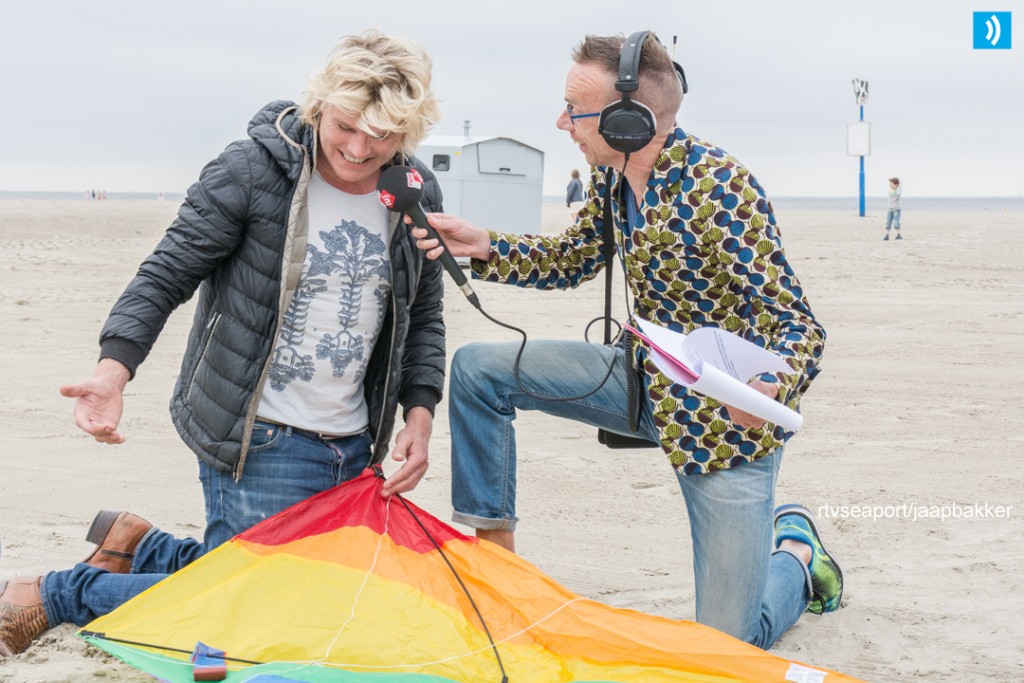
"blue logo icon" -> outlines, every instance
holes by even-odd
[[[1011,12],[973,12],[973,49],[1011,49],[1012,35]]]

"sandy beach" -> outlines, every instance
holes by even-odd
[[[777,654],[873,681],[1024,681],[1024,589],[1019,579],[1024,560],[1024,489],[1019,471],[1024,450],[1024,346],[1019,342],[1024,328],[1024,211],[904,210],[904,241],[883,242],[883,215],[857,216],[853,199],[849,211],[800,209],[776,199],[775,206],[788,255],[828,336],[822,370],[802,402],[806,425],[786,448],[778,502],[800,502],[816,512],[827,544],[843,565],[847,580],[843,609],[820,618],[808,614],[778,643]],[[0,404],[0,579],[69,567],[92,551],[85,532],[99,509],[129,509],[167,530],[189,536],[202,533],[203,505],[195,461],[171,427],[167,407],[191,319],[191,304],[176,313],[126,393],[122,431],[129,440],[116,448],[95,443],[74,427],[71,401],[59,396],[58,386],[88,377],[96,360],[98,333],[110,307],[178,209],[174,202],[0,200],[0,318],[4,320],[5,373]],[[609,451],[598,444],[592,429],[539,414],[523,414],[517,422],[520,446],[518,551],[574,592],[611,604],[680,619],[692,619],[694,606],[689,531],[678,484],[663,456],[656,450]],[[582,338],[585,324],[602,312],[603,278],[574,291],[549,293],[478,284],[476,290],[489,313],[525,327],[530,337]],[[24,654],[0,662],[0,682],[149,680],[146,676],[85,645],[68,625],[49,631]],[[447,405],[440,405],[435,423],[431,470],[409,498],[446,522],[450,516]],[[450,351],[472,340],[516,338],[484,319],[449,285],[446,309]],[[543,230],[555,233],[563,225],[564,206],[547,204]]]

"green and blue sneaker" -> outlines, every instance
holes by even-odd
[[[776,508],[774,517],[775,539],[776,549],[783,540],[791,539],[809,545],[812,551],[812,558],[809,566],[812,588],[812,598],[806,610],[817,615],[834,611],[839,608],[843,592],[843,577],[841,568],[822,543],[811,512],[803,506],[795,504],[787,504]]]

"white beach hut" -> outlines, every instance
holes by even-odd
[[[425,138],[415,155],[432,170],[442,187],[444,212],[459,216],[481,227],[510,232],[538,232],[541,220],[543,165],[544,152],[508,137],[435,136]]]

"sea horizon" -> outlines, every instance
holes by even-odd
[[[929,197],[903,195],[902,208],[906,210],[1005,210],[1024,211],[1024,197],[1002,196]],[[107,192],[104,200],[94,199],[85,191],[34,191],[0,190],[0,200],[89,201],[162,201],[179,203],[186,197],[184,192],[137,192],[131,191]],[[859,210],[859,198],[855,196],[794,196],[778,195],[770,198],[775,209],[828,210]],[[865,200],[865,211],[882,212],[887,208],[887,196],[867,196]],[[564,195],[542,195],[542,204],[558,204],[564,202]]]

